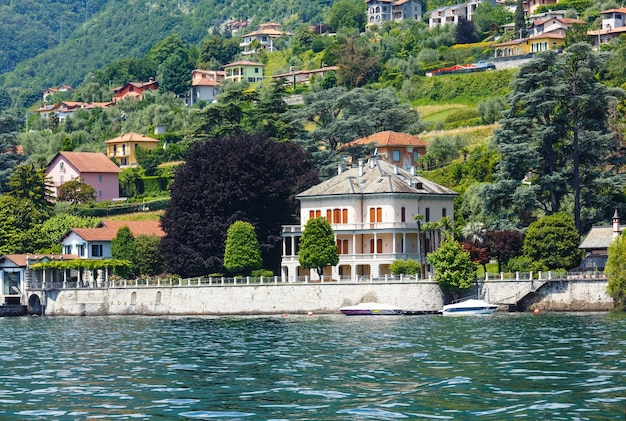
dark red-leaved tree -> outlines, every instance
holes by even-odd
[[[460,243],[464,250],[470,253],[470,258],[472,262],[478,265],[482,265],[486,273],[486,264],[489,263],[489,252],[487,247],[482,247],[478,245],[471,243],[465,242]]]
[[[507,262],[512,258],[522,254],[523,240],[523,236],[519,231],[513,230],[504,230],[500,231],[487,231],[484,236],[484,243],[489,249],[490,256],[496,259],[498,263],[498,271],[501,272],[501,266]]]
[[[169,272],[185,277],[200,276],[222,271],[226,234],[230,225],[238,220],[250,222],[255,228],[261,249],[265,268],[275,271],[279,269],[281,252],[280,241],[281,225],[295,223],[298,207],[294,196],[318,182],[317,173],[308,155],[296,144],[275,142],[262,136],[242,134],[200,142],[189,149],[186,162],[179,168],[171,188],[171,204],[162,218],[162,226],[167,235],[161,242],[161,249]]]

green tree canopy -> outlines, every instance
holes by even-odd
[[[578,247],[579,243],[579,237],[572,217],[564,212],[560,212],[549,216],[546,216],[531,224],[528,228],[524,239],[523,250],[525,256],[530,257],[537,266],[537,270],[545,269],[550,270],[563,268],[570,269],[578,266],[582,259],[581,251]]]
[[[314,268],[321,279],[326,266],[334,266],[338,264],[339,258],[332,228],[327,220],[323,217],[309,219],[306,224],[300,242],[300,247],[298,253],[298,260],[302,267],[306,269]]]
[[[401,260],[399,259],[392,262],[390,266],[390,270],[393,275],[401,275],[399,274],[408,275],[415,275],[421,273],[421,266],[418,260],[411,259]]]
[[[49,187],[52,183],[46,173],[46,169],[42,167],[38,168],[33,163],[20,165],[14,168],[9,178],[8,183],[9,192],[7,194],[17,199],[23,199],[31,201],[36,208],[41,212],[47,213],[52,211],[52,196]]]
[[[402,132],[419,132],[421,127],[417,111],[408,104],[400,102],[392,89],[372,90],[364,88],[357,88],[347,91],[343,86],[330,89],[314,92],[304,96],[304,107],[294,111],[290,114],[293,120],[313,126],[313,130],[302,135],[298,140],[313,155],[321,174],[325,178],[335,173],[337,166],[337,161],[340,157],[337,151],[343,144],[374,133],[387,130]]]
[[[621,235],[610,244],[608,251],[608,258],[604,272],[607,276],[608,283],[607,290],[608,294],[614,299],[614,305],[617,310],[626,311],[626,236]]]
[[[440,245],[437,250],[428,254],[427,259],[432,264],[435,269],[435,279],[439,284],[442,289],[447,290],[456,295],[458,291],[470,288],[474,284],[476,277],[476,264],[472,262],[469,252],[465,251],[457,241],[452,238],[446,238]]]
[[[328,11],[325,17],[325,20],[334,31],[337,32],[341,30],[352,29],[358,30],[359,32],[364,30],[366,22],[366,3],[359,0],[339,0],[334,2]]]
[[[131,267],[135,270],[137,274],[142,275],[152,276],[160,274],[162,272],[163,264],[163,259],[159,250],[160,238],[155,235],[140,234],[134,240],[134,253]]]
[[[262,260],[259,243],[253,226],[248,222],[238,220],[234,222],[229,228],[227,233],[224,257],[224,266],[230,273],[235,274],[248,275],[254,270],[262,268]]]
[[[57,199],[59,201],[69,202],[71,204],[75,204],[86,203],[95,201],[97,194],[94,187],[84,183],[84,180],[80,179],[73,179],[62,184],[59,188],[59,193]]]
[[[135,253],[135,239],[128,226],[124,226],[118,230],[115,238],[111,242],[111,251],[112,259],[119,260],[123,260],[133,262]],[[136,269],[133,264],[131,267],[122,266],[114,270],[116,274],[123,278],[129,278],[136,275]]]
[[[494,141],[502,155],[496,184],[486,189],[486,205],[505,219],[515,221],[525,226],[539,213],[550,214],[559,212],[564,202],[573,202],[573,216],[579,234],[596,218],[614,207],[609,196],[621,192],[624,182],[623,167],[626,157],[622,145],[609,124],[609,116],[615,108],[616,98],[623,95],[622,89],[610,89],[595,79],[603,58],[592,51],[588,44],[580,43],[568,48],[560,56],[552,51],[543,53],[520,69],[508,99],[509,107],[503,114],[500,128],[495,131]]]

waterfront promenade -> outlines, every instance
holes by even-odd
[[[324,280],[312,280],[307,277],[286,280],[279,277],[265,278],[211,278],[169,279],[149,278],[132,280],[96,279],[91,282],[64,281],[60,282],[30,281],[25,292],[31,312],[49,315],[107,315],[130,314],[157,315],[239,315],[297,313],[336,313],[339,307],[364,302],[379,302],[398,306],[411,313],[434,313],[454,297],[444,295],[433,278],[419,279],[414,276],[387,276],[379,278],[356,278]],[[502,310],[527,310],[535,308],[563,311],[605,311],[612,308],[612,299],[606,294],[606,280],[602,275],[549,273],[486,274],[471,290],[464,291],[465,296],[477,296],[501,305]]]

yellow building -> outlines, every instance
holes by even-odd
[[[526,38],[522,38],[498,44],[494,46],[495,52],[495,58],[516,57],[521,57],[549,50],[558,50],[563,48],[564,44],[565,36],[560,34],[552,33],[546,33]]]
[[[130,132],[123,135],[109,140],[105,142],[107,149],[107,156],[113,159],[122,167],[137,166],[137,161],[135,155],[135,151],[138,146],[144,149],[153,150],[157,147],[159,142],[157,139],[151,138],[135,132]]]

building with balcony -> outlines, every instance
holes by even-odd
[[[395,21],[412,20],[421,21],[425,7],[423,0],[366,0],[367,8],[367,25],[380,25],[387,21]]]
[[[115,160],[121,167],[130,167],[138,165],[135,154],[135,150],[139,147],[149,150],[155,150],[159,142],[157,139],[151,138],[135,132],[130,132],[121,136],[108,140],[104,142],[107,149],[107,156],[111,159]]]
[[[339,170],[337,175],[297,195],[300,204],[301,224],[282,227],[283,242],[281,276],[285,281],[307,276],[316,279],[316,271],[302,268],[298,261],[299,242],[303,229],[310,218],[326,217],[334,230],[340,260],[337,266],[326,268],[324,276],[334,279],[347,278],[354,280],[371,277],[376,278],[390,274],[390,265],[396,259],[415,259],[422,263],[423,271],[429,271],[425,258],[428,253],[438,248],[440,237],[437,232],[418,229],[427,223],[439,222],[444,217],[453,219],[453,202],[457,194],[453,191],[417,175],[414,169],[405,170],[391,163],[373,158],[367,163],[360,160],[358,166],[345,170]],[[415,215],[422,215],[420,226],[415,219]]]
[[[586,31],[588,36],[592,37],[594,45],[598,46],[603,44],[607,44],[613,39],[618,37],[626,32],[626,8],[619,8],[615,9],[609,9],[601,12],[601,28],[597,30]]]
[[[189,98],[186,102],[186,105],[193,106],[202,101],[209,103],[215,101],[218,94],[221,82],[224,80],[225,75],[225,71],[196,69],[192,71],[191,80],[191,86],[189,94]]]
[[[264,68],[264,64],[245,60],[230,63],[224,66],[225,76],[225,80],[229,81],[238,82],[247,81],[251,83],[259,82],[263,80]]]
[[[293,34],[281,31],[281,25],[277,23],[267,23],[265,24],[259,24],[257,30],[243,35],[243,42],[239,43],[243,55],[247,55],[256,53],[258,48],[259,49],[269,52],[277,51],[273,41],[281,37],[289,37]]]

